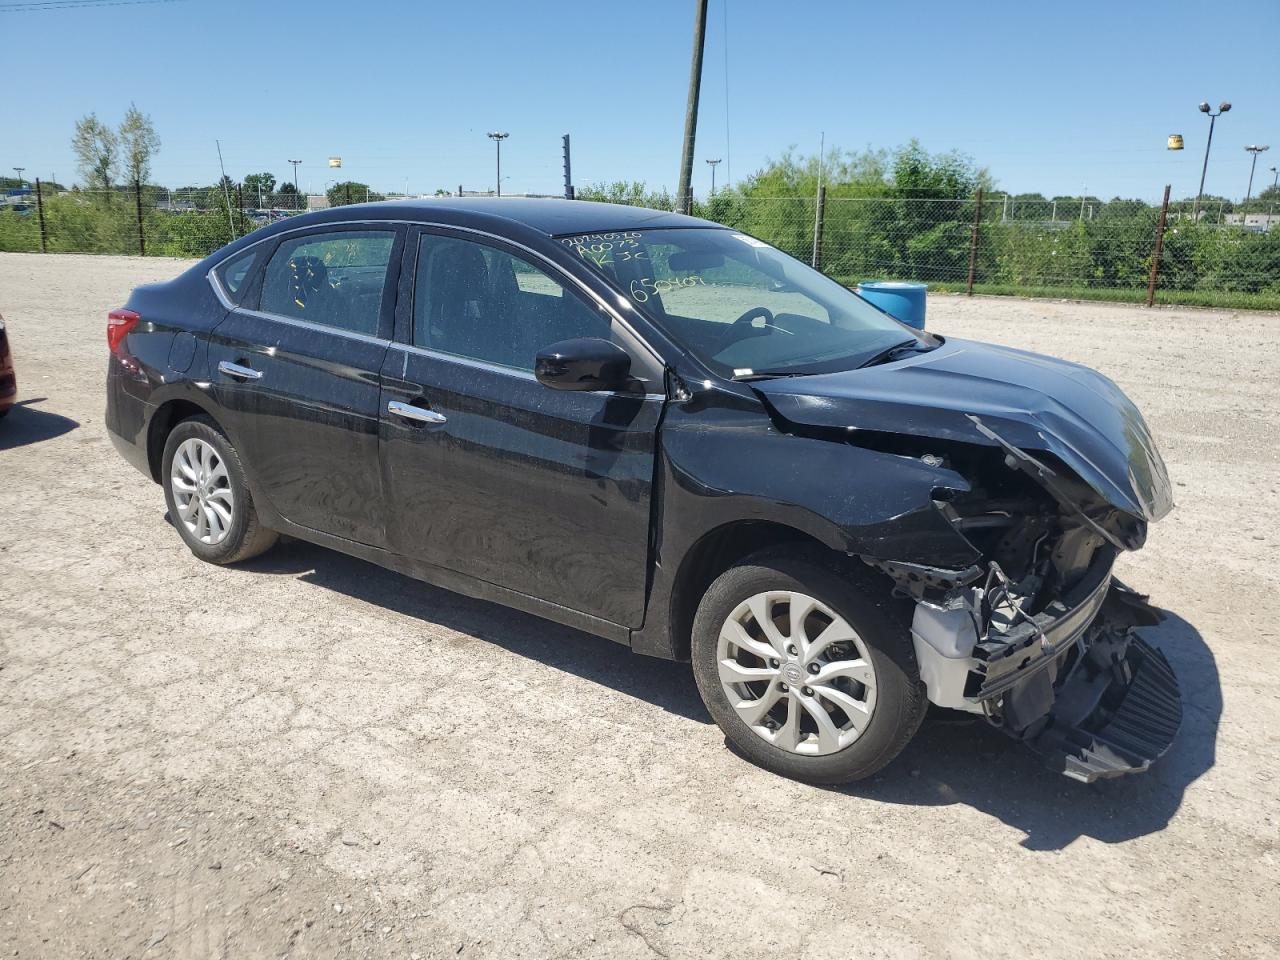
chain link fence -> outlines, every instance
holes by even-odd
[[[0,251],[151,255],[200,258],[256,228],[302,212],[308,199],[297,194],[279,193],[252,197],[256,207],[237,189],[203,188],[181,191],[138,185],[110,190],[60,190],[38,182],[23,191],[12,191],[0,213]]]
[[[1131,200],[1028,200],[1005,196],[918,199],[874,196],[756,197],[725,190],[694,204],[694,214],[742,230],[816,266],[846,286],[869,280],[921,280],[936,290],[1049,297],[1168,303],[1280,310],[1280,211],[1227,212],[1218,200],[1197,208],[1191,200],[1169,205],[1162,223],[1161,205]],[[306,206],[307,198],[291,192],[248,197],[231,185],[175,192],[144,185],[106,191],[52,190],[47,185],[12,198],[0,212],[0,250],[129,254],[201,257],[260,226],[294,215]],[[1158,233],[1162,248],[1154,288],[1150,287]]]
[[[750,233],[817,267],[846,286],[869,280],[920,280],[936,290],[1062,298],[1111,300],[1280,310],[1280,213],[1223,214],[1216,203],[1195,211],[1193,201],[1169,205],[1162,223],[1161,205],[1129,200],[1020,201],[1004,196],[947,200],[881,197],[747,198],[725,193],[695,205],[694,213]],[[1161,251],[1153,289],[1152,268],[1159,236]]]

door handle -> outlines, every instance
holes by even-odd
[[[259,380],[263,377],[263,372],[228,361],[221,361],[218,365],[218,371],[223,374],[242,381],[250,380],[254,381]]]
[[[388,412],[406,419],[421,423],[436,424],[444,424],[448,419],[443,415],[434,411],[399,401],[389,401],[387,407]]]

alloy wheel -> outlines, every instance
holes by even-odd
[[[717,644],[717,665],[720,682],[730,705],[755,734],[773,745],[796,754],[813,756],[834,753],[854,743],[870,723],[876,700],[876,672],[865,644],[848,622],[819,600],[796,591],[773,591],[756,594],[738,605],[722,625]]]
[[[202,439],[192,437],[182,442],[173,455],[170,474],[170,484],[179,520],[193,537],[207,545],[217,545],[227,537],[232,523],[235,501],[226,464],[215,447]]]

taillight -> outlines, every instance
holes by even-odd
[[[133,311],[125,309],[119,309],[108,312],[107,339],[110,351],[117,356],[121,356],[121,347],[127,334],[136,326],[140,319],[140,315]]]

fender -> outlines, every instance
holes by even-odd
[[[633,650],[663,657],[676,657],[681,643],[672,634],[674,595],[687,557],[706,535],[735,523],[759,521],[788,527],[846,555],[965,569],[979,559],[980,553],[952,526],[934,502],[941,497],[969,492],[970,484],[956,472],[931,465],[916,457],[887,453],[838,442],[788,434],[777,429],[762,404],[732,394],[718,398],[714,390],[670,405],[661,426],[654,513],[653,578],[643,626],[632,634]],[[874,484],[859,482],[861,478],[875,478]]]
[[[236,430],[220,412],[219,407],[208,392],[210,385],[207,380],[183,379],[162,384],[154,390],[147,402],[144,425],[135,442],[138,448],[147,452],[147,462],[150,462],[151,444],[158,439],[152,436],[156,418],[166,405],[179,400],[199,408],[217,423],[237,450],[245,449]],[[271,529],[282,530],[283,520],[258,481],[252,464],[242,458],[241,462],[260,521]],[[198,365],[194,368],[203,372],[205,368],[206,344],[201,340],[198,349]],[[153,480],[160,481],[153,474]]]

